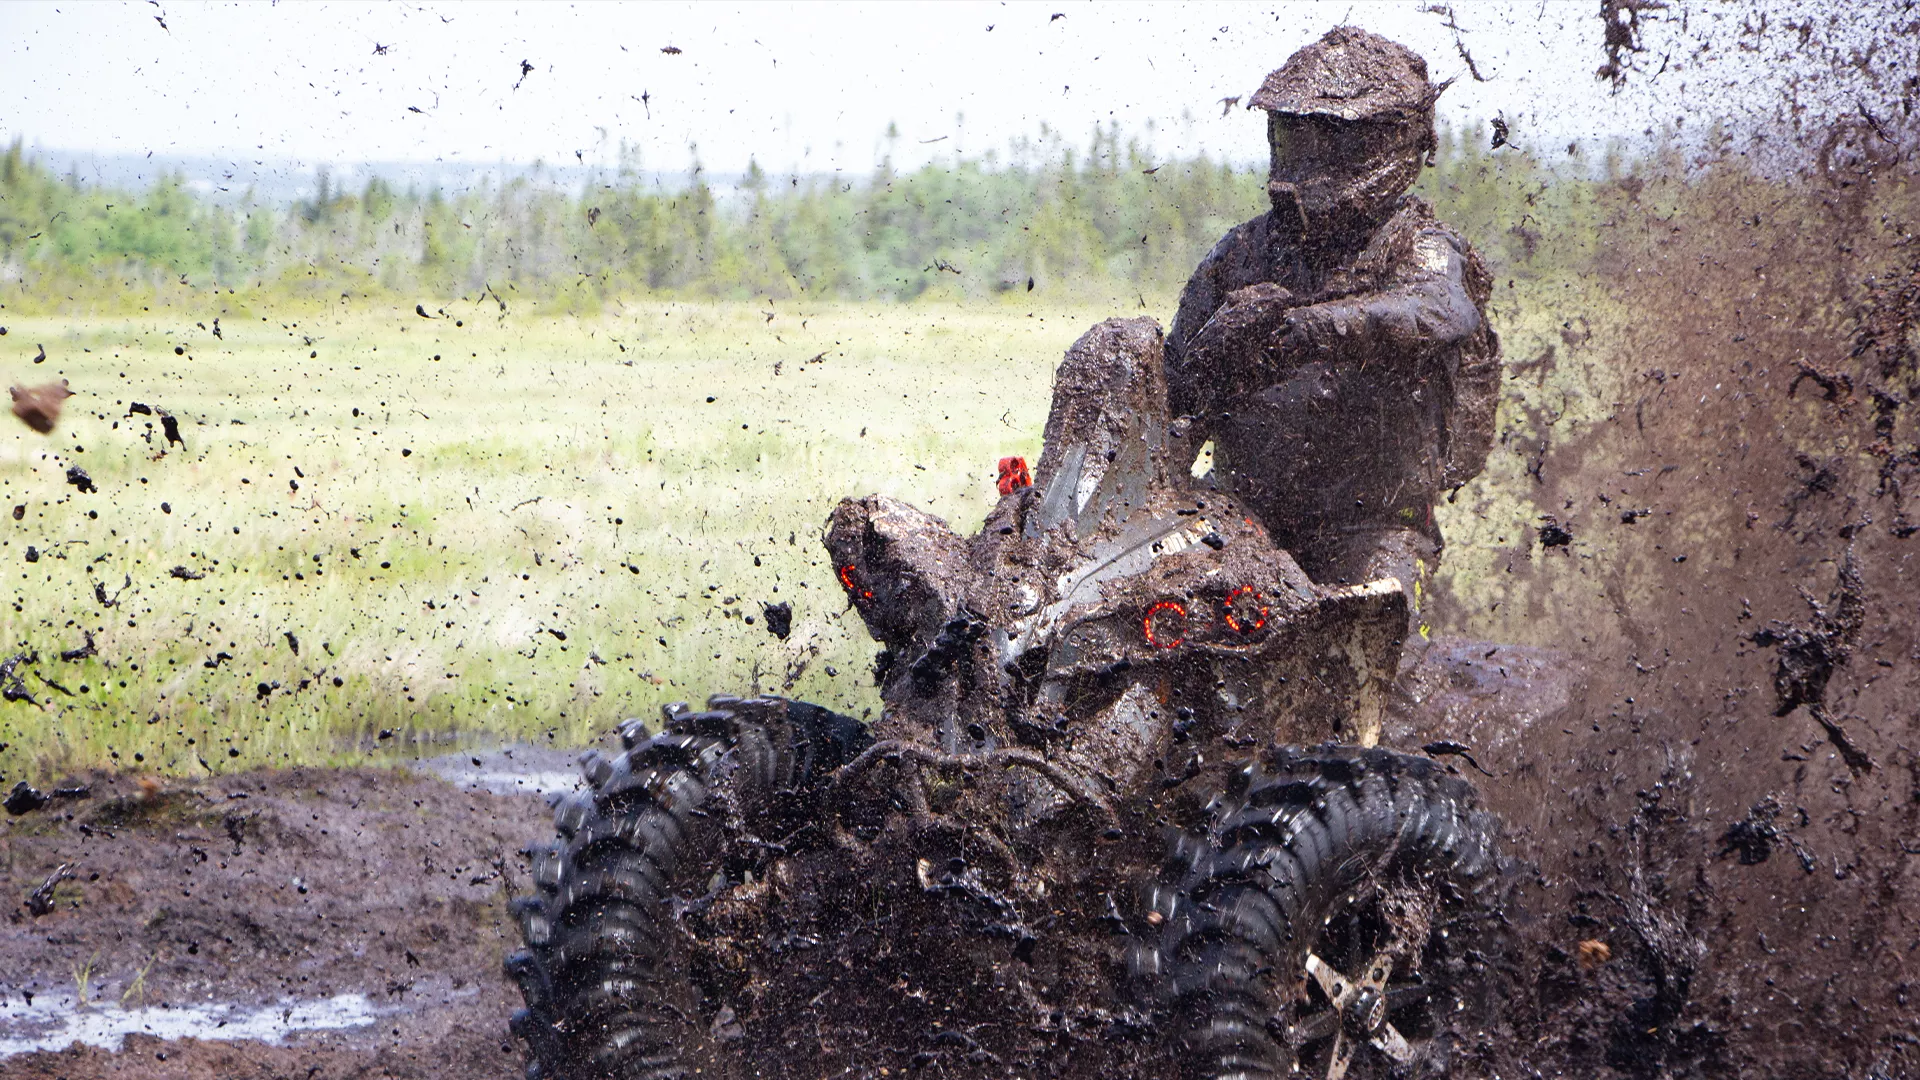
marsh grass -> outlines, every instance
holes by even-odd
[[[75,1009],[87,1009],[92,1002],[89,992],[93,989],[96,972],[95,966],[98,960],[98,950],[96,950],[83,962],[76,962],[69,966],[75,986]]]
[[[840,497],[885,490],[945,516],[961,532],[973,530],[991,502],[997,456],[1037,453],[1053,368],[1065,347],[1103,312],[982,307],[645,304],[592,319],[518,318],[489,299],[425,319],[404,308],[310,313],[278,320],[222,309],[216,297],[137,318],[13,319],[3,346],[21,383],[66,377],[78,393],[52,437],[9,422],[0,450],[0,559],[14,584],[0,630],[34,701],[0,706],[0,774],[41,776],[98,765],[179,773],[412,756],[477,741],[540,739],[575,745],[666,701],[756,689],[796,693],[859,714],[877,706],[869,675],[873,650],[827,566],[817,535]],[[784,643],[765,631],[761,603],[791,602],[794,631]],[[158,410],[177,417],[186,446],[167,446]],[[98,491],[84,494],[66,481],[69,467],[85,468]],[[97,655],[64,662],[91,635]]]
[[[827,566],[818,531],[843,495],[893,493],[972,532],[990,505],[998,456],[1037,457],[1055,363],[1074,338],[1114,309],[909,305],[638,304],[597,318],[521,317],[489,298],[421,316],[409,309],[353,307],[267,319],[211,296],[137,318],[13,318],[1,348],[19,382],[66,377],[78,393],[52,437],[10,423],[0,441],[0,563],[13,583],[0,632],[34,701],[0,704],[0,775],[42,777],[94,766],[198,775],[267,765],[402,760],[470,745],[529,739],[577,746],[665,702],[759,689],[794,694],[863,716],[879,707],[870,672],[875,650]],[[1501,563],[1537,522],[1524,462],[1542,413],[1610,399],[1584,364],[1566,364],[1543,381],[1512,380],[1490,469],[1440,512],[1450,542],[1441,577],[1466,611],[1487,611],[1501,599]],[[1494,312],[1512,361],[1557,340],[1565,311],[1601,312],[1570,283],[1555,283],[1538,306],[1504,294]],[[762,603],[791,602],[794,630],[784,643],[765,631]],[[164,440],[159,409],[178,418],[185,448]],[[85,494],[66,482],[70,466],[85,468],[98,491]],[[96,655],[63,661],[92,634]]]
[[[148,959],[137,971],[119,997],[119,1005],[125,1009],[129,1000],[137,996],[141,1007],[145,1006],[147,998],[146,980],[149,972],[158,958],[157,954]]]

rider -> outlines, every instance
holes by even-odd
[[[1310,576],[1326,585],[1393,576],[1405,587],[1419,636],[1424,583],[1442,544],[1431,510],[1437,495],[1478,475],[1490,446],[1499,379],[1499,345],[1486,317],[1491,277],[1472,247],[1408,190],[1436,146],[1432,106],[1444,85],[1430,84],[1424,60],[1406,47],[1356,28],[1340,26],[1298,52],[1265,80],[1248,104],[1268,111],[1270,212],[1232,229],[1202,261],[1183,293],[1165,349],[1171,411],[1184,419],[1187,462],[1210,440],[1214,443],[1214,478],[1250,507]]]

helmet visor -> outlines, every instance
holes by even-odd
[[[1268,191],[1278,200],[1284,192],[1296,200],[1308,219],[1323,218],[1335,211],[1370,216],[1407,190],[1416,179],[1432,140],[1431,123],[1352,121],[1318,115],[1294,115],[1269,113],[1270,170]]]

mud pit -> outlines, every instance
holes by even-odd
[[[1563,336],[1565,382],[1512,371],[1495,474],[1463,491],[1436,615],[1444,634],[1414,681],[1414,705],[1389,718],[1383,743],[1406,750],[1432,745],[1503,820],[1507,865],[1493,918],[1459,934],[1461,1007],[1441,1032],[1453,1076],[1920,1076],[1913,951],[1920,938],[1920,763],[1912,702],[1920,674],[1914,606],[1911,487],[1920,456],[1919,263],[1892,184],[1863,199],[1855,189],[1734,188],[1667,220],[1658,238],[1615,253],[1609,286],[1584,297],[1641,313],[1631,321],[1593,313],[1594,337]],[[4,1076],[519,1076],[523,1057],[503,1027],[519,996],[498,974],[514,941],[503,900],[528,888],[515,850],[551,833],[543,800],[378,771],[254,774],[143,800],[131,779],[96,777],[90,799],[62,801],[7,822],[8,886],[22,899],[65,861],[78,875],[54,890],[55,911],[35,920],[19,908],[0,932],[8,1011],[74,999],[81,971],[104,1017],[141,1004],[131,982],[144,967],[147,1007],[269,1002],[317,1025],[266,1043],[127,1036],[119,1053],[98,1046],[0,1059]],[[467,779],[509,791],[515,768],[553,778],[557,765],[496,759],[475,766]],[[1473,523],[1511,515],[1500,499],[1519,500],[1521,524],[1501,538]],[[1776,215],[1807,227],[1735,225]],[[0,1013],[0,1039],[30,1026]]]
[[[517,851],[549,816],[538,792],[512,793],[514,768],[542,780],[534,763],[493,753],[472,767],[465,756],[441,764],[461,783],[397,770],[309,770],[240,774],[197,785],[143,786],[128,777],[93,777],[90,798],[60,801],[4,823],[7,887],[16,904],[0,928],[4,1008],[0,1008],[0,1075],[11,1077],[511,1077],[521,1072],[518,1048],[508,1044],[503,1019],[518,997],[498,974],[509,936],[503,897],[525,883]],[[53,911],[36,919],[17,903],[63,863],[75,874],[53,890]]]

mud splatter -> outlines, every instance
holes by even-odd
[[[13,414],[35,432],[49,435],[57,425],[66,399],[75,395],[64,378],[56,383],[48,383],[29,388],[17,385],[10,388]]]

